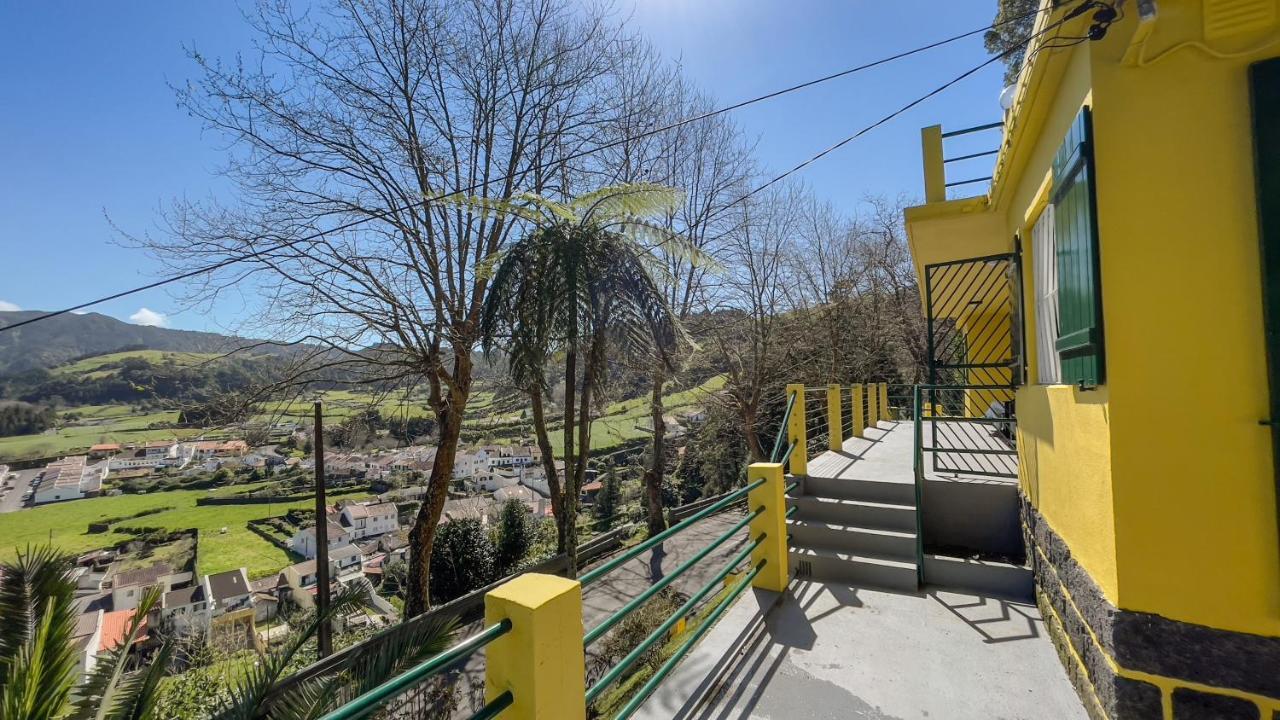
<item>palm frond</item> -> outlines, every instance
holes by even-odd
[[[50,596],[43,605],[36,628],[14,655],[4,661],[7,681],[0,693],[0,716],[8,720],[55,720],[64,714],[76,677],[77,664],[73,640],[75,621],[73,604],[57,596]]]
[[[682,235],[656,223],[637,218],[629,218],[619,223],[619,230],[639,240],[649,248],[657,250],[663,254],[682,260],[693,266],[719,272],[724,269],[713,257],[703,251]]]
[[[273,687],[281,680],[290,664],[307,642],[315,638],[321,625],[332,622],[337,616],[364,604],[366,600],[367,588],[359,585],[353,585],[346,588],[334,598],[325,614],[316,613],[307,624],[282,647],[267,654],[253,667],[240,678],[233,683],[228,696],[215,716],[219,720],[253,720],[262,714]]]
[[[300,683],[293,687],[272,705],[270,716],[273,720],[315,720],[325,715],[342,701],[342,689],[344,681],[340,675],[331,677],[313,679]]]
[[[576,213],[581,224],[596,223],[601,225],[623,217],[641,217],[671,213],[683,202],[684,194],[677,189],[654,183],[633,183],[603,187],[578,197],[570,205]]]
[[[546,216],[514,200],[509,200],[498,198],[488,198],[457,193],[439,199],[438,202],[463,208],[473,212],[482,217],[489,218],[501,215],[513,216],[527,221],[536,225],[540,225],[546,222]]]
[[[523,192],[513,196],[513,202],[520,202],[540,210],[547,215],[542,224],[546,224],[545,220],[551,219],[553,223],[556,221],[573,223],[577,221],[578,217],[572,206],[563,204],[532,192]]]
[[[75,587],[67,577],[73,565],[73,557],[48,545],[41,545],[18,552],[17,560],[0,565],[0,616],[4,621],[0,625],[0,662],[15,656],[35,634],[48,598],[65,597],[68,601],[74,597]],[[5,683],[5,674],[0,669],[0,687]]]
[[[154,705],[155,686],[150,686],[151,698],[144,694],[149,690],[145,680],[153,669],[159,666],[162,674],[172,649],[168,641],[151,661],[147,672],[129,672],[129,665],[133,647],[148,617],[160,601],[161,591],[157,585],[145,590],[129,624],[125,637],[119,645],[111,649],[99,659],[80,693],[81,697],[71,716],[79,720],[129,720],[139,717],[136,713]]]

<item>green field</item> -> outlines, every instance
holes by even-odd
[[[196,506],[196,498],[209,495],[219,496],[244,490],[247,486],[234,486],[215,490],[179,490],[147,494],[103,497],[58,503],[0,515],[0,560],[11,560],[19,548],[48,541],[65,550],[77,553],[108,546],[133,537],[126,533],[88,534],[88,522],[106,518],[126,516],[147,509],[170,506],[174,509],[122,522],[121,527],[161,527],[173,530],[199,528],[198,569],[200,573],[214,573],[241,567],[247,567],[251,579],[267,575],[297,561],[247,528],[248,520],[280,515],[289,508],[313,508],[313,501],[274,505]],[[357,499],[365,497],[367,492],[330,497]]]
[[[217,353],[194,353],[153,350],[135,350],[95,356],[60,366],[52,370],[52,374],[74,374],[86,376],[90,378],[108,376],[115,371],[110,368],[104,369],[106,366],[119,363],[127,359],[142,359],[156,365],[168,363],[181,367],[190,367],[220,357]]]
[[[189,437],[199,434],[199,429],[148,429],[154,423],[176,423],[178,411],[136,413],[129,406],[116,406],[87,406],[83,408],[73,408],[66,412],[78,412],[87,411],[92,414],[72,425],[68,425],[40,434],[0,437],[0,462],[65,454],[75,450],[82,450],[94,444],[107,442],[124,443],[137,443],[152,440]]]

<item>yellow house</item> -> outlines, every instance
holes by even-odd
[[[948,200],[945,147],[954,140],[937,126],[923,130],[926,202],[905,212],[911,246],[926,298],[936,382],[991,386],[966,393],[965,414],[981,415],[998,402],[1016,416],[1022,518],[1040,604],[1065,665],[1091,714],[1100,718],[1280,718],[1280,562],[1276,450],[1280,421],[1280,0],[1147,0],[1094,6],[1054,29],[1079,3],[1044,3],[1035,29],[1046,33],[1032,46],[1006,109],[988,193]],[[1004,291],[976,297],[983,277],[1005,277]]]

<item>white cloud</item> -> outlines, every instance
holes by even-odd
[[[129,316],[129,320],[133,323],[146,326],[163,327],[168,327],[168,319],[167,315],[142,307],[136,312]]]
[[[22,310],[17,304],[1,300],[0,301],[0,312],[4,312],[17,311]]]

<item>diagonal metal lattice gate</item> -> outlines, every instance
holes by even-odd
[[[924,394],[924,415],[929,424],[927,453],[931,456],[934,472],[1017,478],[1017,454],[1015,443],[1014,389],[1022,373],[1020,259],[1016,252],[926,265],[924,271],[929,361],[929,385]]]

